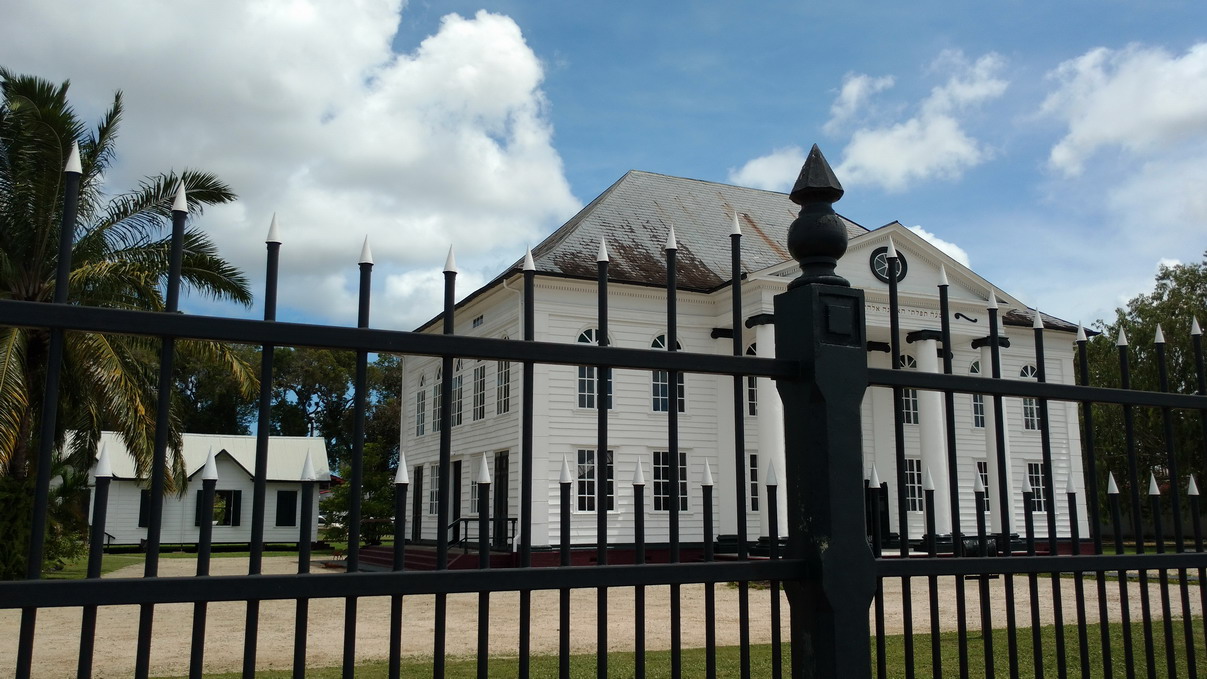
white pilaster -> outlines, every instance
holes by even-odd
[[[773,380],[766,378],[758,378],[757,391],[757,404],[759,440],[759,466],[762,471],[773,465],[779,470],[785,469],[784,429],[784,416],[782,404]],[[774,324],[756,325],[756,350],[759,357],[773,358],[775,354]],[[766,478],[765,471],[759,480],[760,492],[760,513],[759,536],[767,536],[769,526]],[[785,495],[781,492],[777,497],[779,526],[784,527],[788,525]]]
[[[936,483],[934,494],[936,533],[943,534],[951,532],[950,500],[944,418],[945,410],[941,392],[918,389],[919,413],[919,439],[923,469],[929,471]],[[932,338],[917,341],[918,346],[916,359],[919,371],[935,373],[940,372],[938,357],[938,342]]]
[[[996,440],[995,409],[993,396],[985,395],[985,447],[987,455],[989,481],[987,488],[990,498],[990,532],[998,532],[1002,531],[1002,520],[999,478],[998,455]],[[1013,509],[1014,503],[1014,495],[1012,481],[1012,467],[1009,435],[1010,427],[1005,410],[1001,414],[1003,426],[1004,457],[1006,462],[1007,486],[1010,493],[1007,506]],[[992,377],[992,348],[988,345],[981,347],[981,377]],[[1018,532],[1012,521],[1011,531]]]

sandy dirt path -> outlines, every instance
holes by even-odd
[[[78,651],[81,613],[79,607],[39,611],[35,645],[35,677],[55,678],[74,675]],[[98,613],[95,677],[127,677],[133,672],[137,631],[138,607],[102,607]],[[187,674],[192,620],[192,603],[156,606],[152,661],[153,676]],[[229,671],[241,668],[246,604],[240,602],[209,604],[206,649],[206,671]],[[294,601],[266,601],[261,604],[257,657],[259,669],[286,669],[292,665],[295,606]],[[310,602],[307,659],[310,666],[338,666],[342,659],[344,604],[342,599],[315,599]],[[357,660],[384,659],[388,654],[389,598],[362,598],[358,604]],[[404,653],[413,656],[431,656],[434,625],[434,596],[410,596],[404,600]],[[477,594],[448,596],[448,656],[468,656],[476,653]],[[516,655],[519,610],[517,593],[491,595],[491,654]],[[532,643],[533,654],[556,653],[558,645],[558,592],[534,592]],[[596,651],[596,591],[575,589],[572,593],[571,647],[575,653]],[[609,650],[630,650],[633,643],[633,590],[620,588],[609,594]],[[648,649],[666,649],[670,642],[669,587],[647,587],[646,634]],[[703,647],[705,638],[704,585],[682,586],[683,643],[687,647]],[[718,585],[716,627],[719,645],[738,644],[738,588]],[[0,676],[6,676],[15,665],[19,611],[0,611]],[[769,590],[751,590],[752,642],[769,643],[771,636]],[[913,628],[918,633],[930,631],[929,596],[925,577],[912,580]],[[885,582],[886,632],[896,634],[904,630],[899,579]],[[956,589],[952,578],[939,579],[939,618],[941,630],[956,629]],[[1004,579],[990,580],[988,596],[994,627],[1006,626]],[[1020,626],[1030,626],[1028,578],[1015,577],[1016,617]],[[1051,580],[1039,579],[1040,620],[1046,625],[1054,621]],[[163,559],[160,568],[163,576],[184,576],[196,572],[194,559]],[[247,559],[221,558],[212,561],[212,574],[246,574]],[[1060,579],[1065,624],[1075,622],[1074,580]],[[979,627],[980,614],[978,584],[967,582],[967,613],[970,627]],[[264,573],[296,573],[296,561],[287,557],[265,557]],[[1092,580],[1085,581],[1087,620],[1094,623],[1098,618],[1097,587]],[[1119,620],[1119,583],[1107,582],[1107,601],[1111,619]],[[1134,620],[1139,610],[1140,587],[1135,581],[1127,584]],[[1202,615],[1198,587],[1190,586],[1191,615]],[[141,564],[119,570],[105,577],[140,577]],[[1151,587],[1154,617],[1160,617],[1159,594],[1155,579]],[[1174,617],[1181,616],[1177,587],[1170,586]],[[785,640],[787,636],[788,601],[781,594]]]

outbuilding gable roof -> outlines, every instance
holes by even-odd
[[[299,481],[307,452],[311,455],[317,481],[328,481],[330,474],[325,439],[312,437],[270,436],[268,444],[268,461],[266,481]],[[184,433],[182,437],[182,453],[186,474],[191,478],[203,468],[211,448],[216,456],[225,453],[251,476],[255,467],[256,436],[249,436]],[[106,447],[109,454],[114,478],[127,479],[138,479],[133,458],[116,432],[101,432],[100,445]]]

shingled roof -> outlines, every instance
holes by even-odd
[[[678,242],[679,289],[710,292],[730,279],[730,232],[735,208],[743,231],[742,262],[744,271],[757,271],[791,259],[786,247],[787,229],[800,210],[782,193],[631,170],[532,250],[538,273],[593,279],[596,275],[596,255],[601,236],[606,239],[610,255],[609,279],[615,282],[664,285],[666,273],[663,249],[671,224],[675,229]],[[851,237],[867,233],[867,229],[843,217]]]

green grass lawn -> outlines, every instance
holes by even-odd
[[[918,677],[959,676],[959,636],[953,632],[940,635],[941,672],[932,671],[930,635],[914,635],[915,669]],[[886,677],[905,677],[905,637],[898,635],[885,638]],[[1017,631],[1019,677],[1035,678],[1031,629],[1024,628]],[[1044,676],[1057,676],[1056,627],[1041,627]],[[1006,630],[995,630],[993,636],[993,663],[996,676],[1009,676],[1009,650]],[[969,676],[986,677],[983,637],[971,631],[968,638]],[[1087,625],[1090,677],[1103,677],[1103,669],[1099,625]],[[1122,624],[1110,624],[1113,676],[1126,676]],[[740,677],[738,647],[717,648],[718,677]],[[1076,626],[1065,626],[1067,670],[1070,676],[1080,676],[1078,632]],[[652,679],[671,677],[669,651],[647,652],[646,675]],[[756,645],[751,648],[751,676],[771,677],[771,646]],[[630,652],[609,653],[609,677],[634,677],[634,654]],[[703,649],[684,649],[683,654],[683,677],[703,676],[705,671],[705,653]],[[585,679],[596,676],[595,654],[583,654],[570,657],[570,676]],[[476,659],[448,659],[445,677],[456,679],[476,677]],[[1178,676],[1187,676],[1188,655],[1182,642],[1184,638],[1181,620],[1174,620],[1175,653]],[[517,673],[517,659],[512,656],[490,659],[488,674],[492,677],[514,677]],[[1153,628],[1156,676],[1167,676],[1166,670],[1162,623],[1156,620]],[[557,656],[533,656],[531,663],[533,677],[557,676],[558,662]],[[1142,624],[1132,624],[1132,639],[1137,673],[1143,675],[1145,658]],[[402,677],[432,677],[431,660],[403,660]],[[1195,619],[1195,665],[1207,667],[1202,619]],[[371,662],[357,665],[356,676],[370,678],[387,677],[387,663]],[[309,668],[306,676],[320,679],[341,677],[341,668]],[[290,671],[263,671],[256,676],[272,679],[292,676]],[[235,679],[239,673],[205,675],[216,679]],[[873,638],[872,669],[875,677],[875,642]],[[789,649],[784,645],[784,663],[788,663]]]
[[[101,573],[106,574],[130,565],[145,563],[145,554],[133,548],[122,548],[103,554]],[[43,577],[52,580],[82,579],[86,577],[88,560],[86,555],[78,560],[65,564],[61,570],[48,570]],[[160,557],[164,559],[176,558],[195,559],[197,555],[194,546],[169,545],[165,547],[165,551],[161,551]],[[248,558],[251,554],[245,549],[224,549],[219,545],[211,554],[211,558]],[[294,548],[270,545],[262,554],[266,557],[290,557],[296,559],[299,552]],[[311,550],[311,559],[330,559],[334,550],[346,551],[346,543],[329,543],[329,547]]]

